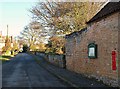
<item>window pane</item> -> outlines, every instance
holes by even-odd
[[[95,56],[95,48],[93,47],[91,48],[89,48],[89,56]]]

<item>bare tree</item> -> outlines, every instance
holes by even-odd
[[[56,33],[59,34],[68,34],[75,31],[78,31],[86,26],[86,24],[85,24],[92,16],[96,14],[96,12],[100,9],[101,5],[105,2],[99,3],[101,2],[50,2],[48,1],[44,2],[40,2],[34,7],[29,11],[33,14],[33,18],[38,21],[45,27],[50,28],[49,32],[51,29],[53,33],[56,34]]]
[[[29,24],[30,25],[25,26],[23,31],[21,32],[19,37],[18,38],[22,40],[22,42],[23,40],[25,44],[26,42],[28,46],[31,47],[34,45],[39,44],[41,42],[42,42],[43,37],[47,36],[46,35],[46,34],[47,33],[43,32],[43,28],[40,24],[39,22],[34,21]]]

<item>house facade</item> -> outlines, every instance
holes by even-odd
[[[2,49],[5,45],[5,39],[4,41],[5,37],[1,36],[0,37],[0,54],[2,51]]]
[[[70,70],[84,75],[88,77],[93,77],[99,80],[100,81],[102,81],[107,84],[113,86],[118,86],[119,72],[118,70],[120,69],[119,65],[120,59],[120,50],[119,45],[120,38],[119,33],[120,35],[120,28],[119,30],[120,24],[119,25],[120,19],[120,2],[110,2],[104,6],[92,19],[87,22],[87,28],[80,30],[82,31],[72,33],[68,35],[66,35],[66,68]]]

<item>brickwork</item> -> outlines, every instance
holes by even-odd
[[[114,13],[96,22],[88,24],[87,29],[87,30],[81,33],[79,33],[76,35],[72,34],[72,35],[65,38],[67,39],[66,46],[66,65],[67,69],[71,70],[72,71],[86,75],[90,77],[94,77],[98,79],[98,80],[102,80],[104,82],[113,86],[117,86],[116,83],[117,85],[118,74],[118,70],[114,71],[112,69],[112,55],[111,57],[112,50],[115,50],[117,53],[117,61],[116,59],[117,65],[117,69],[118,67],[118,13]],[[94,59],[89,59],[88,56],[88,44],[93,42],[98,45],[98,58]]]
[[[118,27],[119,25],[118,30],[119,28],[118,33],[118,70],[120,70],[120,13],[119,11],[118,20]],[[118,71],[118,76],[119,82],[118,80],[120,86],[120,71]]]

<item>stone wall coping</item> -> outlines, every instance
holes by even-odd
[[[72,38],[82,34],[83,32],[87,30],[87,27],[80,30],[81,31],[76,31],[72,33],[65,36],[66,40],[68,38],[71,38],[72,36]]]

